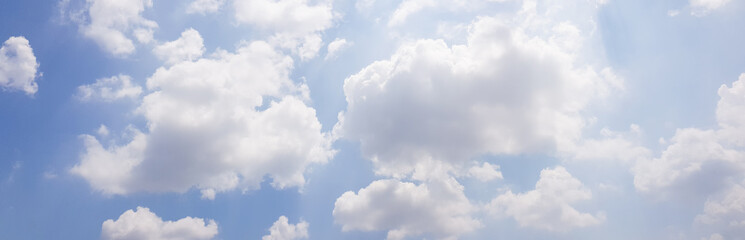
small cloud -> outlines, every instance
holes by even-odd
[[[43,174],[43,178],[46,179],[54,179],[58,177],[59,176],[55,173],[51,171],[45,171]]]
[[[82,101],[89,101],[95,99],[99,99],[105,102],[109,102],[120,99],[125,98],[135,99],[142,93],[142,89],[139,85],[132,83],[131,77],[126,75],[119,75],[108,78],[97,79],[95,83],[86,85],[79,86],[77,96]]]
[[[674,17],[678,15],[679,15],[680,11],[676,9],[672,9],[674,10],[669,10],[667,13],[668,16],[670,17]]]
[[[336,38],[335,40],[328,44],[327,49],[327,54],[325,58],[325,60],[333,59],[334,58],[343,50],[349,47],[354,44],[352,42],[348,42],[346,39],[342,39]]]
[[[308,222],[302,220],[296,224],[289,224],[287,217],[281,215],[278,220],[269,228],[270,234],[262,237],[262,240],[289,240],[306,239],[309,237],[308,232]]]

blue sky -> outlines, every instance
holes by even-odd
[[[0,201],[0,235],[9,239],[672,239],[738,239],[745,234],[745,75],[745,2],[733,0],[620,1],[616,0],[400,0],[196,0],[174,1],[144,0],[6,0],[0,2]]]

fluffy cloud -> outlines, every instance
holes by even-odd
[[[699,17],[708,15],[712,11],[721,8],[731,1],[729,0],[690,0],[691,14]]]
[[[320,33],[332,26],[335,14],[332,10],[331,1],[320,1],[314,5],[310,5],[307,0],[235,0],[234,3],[236,20],[240,23],[248,24],[256,27],[260,29],[274,34],[271,41],[275,45],[289,49],[303,60],[307,60],[315,57],[322,44]]]
[[[116,220],[109,219],[103,223],[101,237],[104,240],[202,240],[213,239],[218,233],[218,227],[214,220],[210,220],[206,223],[204,219],[198,218],[187,217],[174,221],[164,221],[159,217],[147,208],[137,207],[136,211],[128,210],[125,212]]]
[[[308,229],[309,223],[302,221],[296,224],[289,224],[288,219],[284,216],[280,216],[278,220],[269,228],[270,234],[262,237],[262,240],[286,240],[307,239],[309,235],[308,234]]]
[[[515,194],[509,191],[493,199],[487,208],[496,216],[509,216],[514,218],[521,226],[559,232],[564,232],[574,228],[586,227],[601,224],[605,218],[602,213],[594,215],[580,212],[571,206],[575,203],[593,198],[591,192],[578,180],[571,175],[562,167],[557,167],[553,169],[545,169],[541,171],[540,178],[536,185],[535,189],[524,193]]]
[[[325,59],[326,60],[332,59],[336,57],[341,51],[351,46],[353,42],[349,42],[345,39],[341,39],[337,38],[335,40],[328,44],[327,49],[327,53]]]
[[[731,229],[738,229],[742,230],[745,226],[745,187],[741,184],[733,184],[731,187],[718,196],[709,198],[704,205],[703,213],[696,217],[696,221],[705,224],[719,226]],[[745,231],[740,231],[741,234],[745,234]]]
[[[470,214],[475,210],[463,193],[463,187],[454,178],[441,178],[431,180],[417,185],[413,183],[390,179],[374,181],[368,186],[355,193],[350,191],[345,193],[336,200],[333,215],[336,222],[342,225],[342,231],[360,230],[365,231],[388,231],[387,239],[402,239],[413,236],[424,235],[440,238],[454,238],[461,234],[472,231],[481,226],[480,222],[472,218]]]
[[[133,83],[131,77],[126,75],[120,75],[107,78],[97,79],[95,83],[87,85],[78,86],[78,96],[82,101],[96,100],[100,100],[108,102],[125,98],[134,99],[140,96],[142,89],[140,86]]]
[[[330,147],[332,139],[322,132],[314,110],[305,104],[308,94],[307,86],[294,84],[289,78],[293,62],[291,58],[278,53],[266,42],[252,42],[240,46],[235,53],[219,51],[210,58],[181,62],[169,67],[160,67],[147,81],[148,93],[136,111],[147,120],[147,131],[130,130],[130,142],[119,144],[110,141],[109,146],[104,146],[93,136],[83,135],[86,147],[79,163],[72,168],[71,172],[85,178],[93,188],[107,194],[125,194],[138,191],[163,192],[184,192],[194,187],[201,190],[204,198],[214,198],[215,193],[239,188],[244,190],[257,189],[265,176],[271,178],[271,184],[277,188],[301,186],[305,183],[304,173],[309,164],[326,162],[335,153]]]
[[[158,26],[156,23],[141,16],[141,13],[147,8],[152,7],[152,0],[87,0],[88,23],[82,23],[80,30],[85,36],[94,40],[101,48],[110,53],[117,56],[124,56],[130,54],[135,51],[135,46],[131,38],[134,37],[140,42],[145,43],[152,41],[153,30]]]
[[[163,60],[168,64],[174,64],[183,61],[192,61],[200,58],[205,50],[203,43],[203,40],[199,32],[191,28],[181,32],[181,37],[173,41],[164,43],[154,48],[153,52],[159,59]]]
[[[704,129],[692,128],[678,129],[670,141],[671,143],[662,153],[660,157],[638,161],[632,170],[635,174],[634,183],[637,190],[645,193],[666,195],[684,193],[688,190],[697,195],[713,192],[726,181],[731,178],[742,177],[745,172],[745,152],[741,150],[745,145],[745,82],[745,73],[729,87],[722,85],[718,91],[720,98],[716,112],[719,129]]]
[[[190,14],[195,13],[204,14],[217,12],[223,4],[224,4],[225,0],[193,0],[189,5],[186,10],[186,13]]]
[[[0,49],[0,87],[4,90],[17,90],[24,91],[27,95],[32,95],[37,92],[38,86],[35,80],[39,65],[27,38],[22,37],[11,37],[5,41]]]
[[[549,27],[548,32],[539,30],[538,24],[527,23],[526,27],[514,26],[513,21],[495,17],[483,17],[471,24],[467,44],[448,47],[442,40],[419,40],[401,47],[389,60],[377,61],[345,80],[344,89],[348,105],[334,131],[341,137],[360,140],[363,154],[374,162],[379,174],[401,176],[413,171],[418,162],[431,159],[459,165],[476,156],[486,154],[514,154],[530,152],[549,153],[557,149],[569,148],[579,139],[586,120],[580,113],[591,101],[601,99],[623,84],[608,68],[601,70],[582,64],[574,53],[583,42],[576,33],[577,28],[567,23]],[[535,11],[535,6],[527,6],[525,12]],[[542,32],[538,37],[528,32]]]
[[[636,161],[648,159],[652,154],[648,148],[640,145],[640,139],[642,135],[642,131],[638,125],[632,124],[629,128],[629,132],[617,132],[604,128],[600,131],[601,137],[597,138],[582,138],[574,144],[571,144],[564,148],[560,154],[563,159],[571,161],[618,161],[625,164],[634,164]]]
[[[402,24],[406,19],[410,15],[414,13],[418,12],[425,8],[430,7],[436,6],[438,2],[433,0],[406,0],[402,1],[395,11],[393,13],[388,23],[389,26],[394,26]]]

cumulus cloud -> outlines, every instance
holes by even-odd
[[[125,98],[134,99],[138,98],[143,91],[141,87],[133,82],[130,76],[119,74],[121,75],[105,78],[97,79],[95,83],[86,85],[79,86],[77,96],[83,101],[99,100],[107,102]]]
[[[216,222],[212,220],[205,221],[204,219],[200,218],[185,217],[176,221],[164,221],[159,217],[147,208],[140,207],[135,210],[128,210],[115,220],[110,219],[105,221],[102,225],[101,239],[106,240],[200,240],[206,240],[214,238],[218,233],[218,227]]]
[[[712,11],[723,7],[732,0],[690,0],[691,15],[699,17],[706,16]]]
[[[5,41],[0,49],[0,86],[3,90],[16,91],[23,91],[28,95],[32,95],[36,93],[38,89],[38,85],[35,81],[39,65],[28,40],[24,37],[11,37]]]
[[[564,232],[576,228],[586,227],[601,224],[606,218],[601,212],[595,215],[580,212],[571,205],[575,203],[591,199],[592,195],[589,189],[585,188],[583,184],[569,173],[562,167],[557,167],[553,169],[545,169],[541,171],[539,180],[536,184],[535,189],[524,193],[515,194],[510,191],[500,195],[491,201],[487,208],[493,215],[513,217],[520,226],[558,232]]]
[[[308,222],[302,221],[296,224],[289,224],[287,217],[281,215],[278,220],[269,228],[270,234],[262,237],[262,240],[287,240],[306,239],[309,237],[308,232]]]
[[[557,149],[570,148],[579,138],[587,120],[580,113],[591,101],[603,99],[616,89],[621,88],[623,82],[608,69],[596,69],[580,62],[574,48],[582,43],[573,31],[554,31],[555,26],[548,27],[538,37],[528,32],[538,32],[538,27],[530,24],[530,28],[513,25],[512,21],[496,17],[483,17],[471,24],[467,44],[448,46],[443,40],[419,40],[401,47],[390,59],[375,62],[345,80],[344,89],[348,105],[346,111],[341,114],[335,130],[341,137],[360,140],[363,154],[374,162],[378,174],[402,176],[412,171],[418,162],[432,159],[460,165],[473,157],[485,154],[515,154],[531,152],[549,153]],[[580,44],[566,44],[572,39]],[[572,29],[564,24],[560,29]]]
[[[696,217],[696,221],[700,223],[724,227],[726,229],[739,229],[741,230],[745,228],[745,187],[741,184],[733,184],[731,187],[718,196],[714,196],[709,198],[704,205],[703,213]],[[740,231],[741,234],[745,234],[745,231]]]
[[[413,183],[391,179],[374,181],[368,186],[361,189],[356,193],[350,191],[345,193],[336,200],[333,215],[336,223],[341,224],[343,231],[359,230],[364,231],[387,231],[387,239],[404,239],[408,237],[423,235],[438,238],[455,238],[461,234],[473,231],[481,226],[480,222],[470,216],[475,209],[463,193],[463,187],[454,178],[438,178],[417,185]]]
[[[678,129],[667,147],[658,158],[638,160],[633,169],[635,188],[641,192],[657,195],[679,194],[688,192],[698,195],[712,193],[727,180],[731,178],[742,177],[745,172],[745,165],[742,161],[745,157],[745,152],[741,150],[745,145],[745,102],[745,73],[729,87],[723,84],[718,91],[720,98],[717,107],[716,113],[719,129],[706,129],[690,128]]]
[[[138,42],[145,43],[152,41],[153,30],[159,26],[155,22],[144,18],[141,14],[147,8],[152,7],[152,0],[86,0],[88,17],[87,23],[81,23],[80,30],[85,36],[93,40],[104,50],[116,56],[125,56],[135,52],[135,45],[131,38],[134,37]]]
[[[336,57],[339,53],[352,45],[352,42],[349,42],[345,39],[336,38],[335,40],[328,44],[327,49],[327,53],[325,59],[326,60],[332,59]]]
[[[183,61],[192,61],[201,57],[205,50],[202,38],[198,31],[191,28],[181,32],[181,37],[176,40],[164,43],[155,47],[152,52],[160,59],[163,60],[168,64],[174,64]]]
[[[131,130],[130,138],[123,143],[110,143],[105,147],[94,136],[84,135],[85,149],[78,164],[70,171],[86,179],[93,188],[107,194],[125,194],[138,191],[161,192],[183,192],[193,188],[201,190],[204,198],[213,199],[216,193],[236,189],[250,190],[258,188],[265,177],[270,178],[272,186],[279,188],[301,186],[305,183],[304,172],[308,165],[325,163],[334,153],[330,146],[332,138],[322,131],[314,110],[303,102],[308,99],[307,86],[293,83],[289,76],[293,63],[292,59],[275,51],[273,47],[264,42],[252,42],[240,46],[234,54],[220,50],[211,57],[177,63],[172,66],[159,68],[147,81],[148,94],[144,96],[136,112],[142,115],[147,122],[147,131]]]
[[[307,60],[315,57],[322,45],[321,32],[331,27],[336,14],[332,11],[332,1],[319,1],[313,6],[306,0],[235,0],[234,4],[236,20],[240,23],[248,24],[273,34],[270,42],[282,48],[289,49],[295,54],[299,56],[301,60]]]
[[[222,6],[224,4],[225,0],[193,0],[189,5],[186,10],[186,13],[189,14],[198,13],[204,15],[204,14],[217,12]]]

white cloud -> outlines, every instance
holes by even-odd
[[[485,182],[497,179],[503,179],[502,173],[498,170],[501,168],[497,165],[492,165],[486,162],[485,162],[480,166],[474,166],[470,168],[468,172],[468,176],[473,177],[481,181]]]
[[[637,161],[647,159],[652,155],[650,150],[640,145],[640,140],[642,132],[638,125],[632,124],[629,128],[629,132],[618,132],[612,131],[606,128],[601,129],[601,138],[584,138],[569,146],[563,149],[560,154],[565,160],[574,161],[617,161],[627,164],[633,164]]]
[[[13,91],[16,90],[24,91],[27,95],[32,95],[36,93],[38,89],[38,85],[35,81],[39,65],[27,38],[22,37],[11,37],[5,41],[0,49],[0,89]]]
[[[493,214],[497,216],[506,216],[513,217],[520,226],[558,232],[565,232],[575,228],[587,227],[600,224],[605,220],[604,214],[600,213],[594,215],[580,212],[572,206],[572,204],[593,198],[591,192],[578,180],[571,175],[562,167],[542,170],[535,189],[524,193],[515,194],[509,191],[494,198],[487,208]]]
[[[293,53],[299,56],[301,60],[306,60],[314,58],[322,45],[320,33],[332,26],[335,14],[332,10],[332,1],[319,1],[314,5],[310,5],[307,0],[235,0],[234,4],[236,20],[241,23],[252,25],[261,30],[266,31],[273,35],[270,42],[275,45],[286,49],[290,49]]]
[[[225,0],[193,0],[186,9],[186,13],[189,14],[198,13],[203,15],[209,13],[214,13],[218,11],[222,6],[225,2]]]
[[[154,48],[153,52],[159,59],[163,60],[170,65],[183,61],[193,61],[201,57],[205,50],[202,38],[198,31],[191,28],[181,32],[181,37],[173,41],[164,43]]]
[[[96,79],[96,82],[92,84],[79,86],[77,96],[83,101],[100,100],[107,102],[125,98],[134,99],[139,97],[142,92],[142,88],[138,85],[134,84],[130,76],[120,74],[120,75],[107,78]]]
[[[159,68],[147,81],[148,94],[144,96],[136,112],[143,115],[147,123],[147,131],[130,130],[134,135],[128,143],[121,144],[111,143],[105,147],[93,136],[83,135],[86,147],[80,162],[71,171],[87,180],[93,188],[107,194],[125,194],[138,191],[159,192],[183,192],[193,188],[201,190],[204,198],[213,200],[215,193],[237,189],[249,190],[258,188],[265,177],[270,178],[272,186],[279,188],[302,186],[305,182],[304,174],[308,165],[324,163],[333,156],[330,136],[322,132],[314,110],[304,102],[308,97],[307,86],[294,83],[288,78],[293,64],[292,59],[277,52],[266,42],[252,42],[240,46],[234,54],[220,50],[211,57],[177,63],[172,66]]]
[[[104,125],[102,123],[97,131],[97,134],[101,137],[105,137],[109,135],[109,131],[107,127]]]
[[[409,15],[418,12],[427,7],[432,7],[437,5],[437,1],[431,0],[406,0],[402,1],[395,11],[393,13],[388,23],[389,26],[394,26],[401,25],[407,19]]]
[[[680,10],[674,9],[673,10],[669,10],[667,13],[668,16],[670,17],[674,17],[679,15],[680,14]]]
[[[448,47],[442,40],[420,40],[403,46],[388,60],[376,61],[345,80],[344,89],[348,105],[334,131],[344,138],[360,140],[363,154],[374,162],[378,174],[402,176],[412,171],[418,162],[431,159],[461,165],[471,158],[482,154],[514,154],[530,152],[548,153],[554,150],[572,147],[580,136],[587,119],[579,113],[592,101],[602,99],[622,86],[622,81],[608,69],[600,70],[581,63],[572,46],[584,46],[583,42],[576,44],[566,44],[566,34],[573,31],[554,31],[555,26],[551,25],[541,32],[545,37],[528,35],[524,27],[512,27],[501,18],[481,17],[471,25],[467,44]],[[537,27],[531,27],[531,32],[538,32]]]
[[[135,211],[129,210],[125,211],[117,220],[108,219],[102,225],[101,239],[106,240],[206,240],[214,238],[218,233],[218,227],[216,222],[212,220],[205,221],[204,219],[200,218],[185,217],[176,221],[164,221],[159,217],[147,208],[142,207],[138,207]]]
[[[349,42],[345,39],[336,38],[335,40],[328,44],[327,49],[327,53],[325,59],[326,60],[332,59],[336,57],[339,53],[349,47],[354,43],[350,42]]]
[[[723,236],[720,234],[714,233],[716,234],[712,234],[710,237],[706,238],[702,238],[702,240],[724,240]]]
[[[262,240],[287,240],[306,239],[309,237],[308,232],[308,222],[302,221],[296,224],[289,224],[288,219],[284,216],[280,216],[278,220],[269,228],[270,234],[262,237]]]
[[[463,193],[463,187],[455,179],[448,177],[431,180],[417,185],[413,183],[390,179],[374,181],[368,186],[355,193],[350,191],[345,193],[336,200],[333,215],[336,223],[341,224],[343,231],[359,230],[364,231],[387,231],[387,239],[393,240],[422,235],[438,238],[455,238],[461,234],[470,232],[480,227],[480,222],[469,215],[475,210]]]
[[[722,85],[718,91],[720,98],[716,112],[719,129],[712,129],[708,130],[695,128],[678,129],[670,141],[670,145],[666,148],[658,158],[638,160],[632,171],[635,175],[634,182],[636,189],[642,192],[664,197],[669,194],[675,194],[689,192],[698,195],[714,192],[728,178],[741,176],[745,175],[745,165],[741,160],[745,158],[745,153],[739,147],[745,147],[745,102],[745,73],[729,87]]]
[[[152,7],[152,0],[86,0],[89,19],[89,23],[85,24],[81,23],[81,31],[85,36],[94,40],[101,48],[110,53],[117,56],[125,56],[134,52],[135,46],[129,35],[133,35],[138,41],[145,43],[152,40],[152,31],[159,26],[156,23],[141,16],[141,13],[147,8]]]
[[[712,11],[721,8],[732,0],[690,0],[691,14],[695,16],[700,17],[708,15]]]
[[[742,229],[745,227],[745,187],[740,184],[733,184],[730,188],[724,191],[724,193],[719,196],[711,197],[707,200],[704,206],[703,213],[696,217],[696,221],[705,224],[722,226],[726,226],[737,229],[737,228]]]

